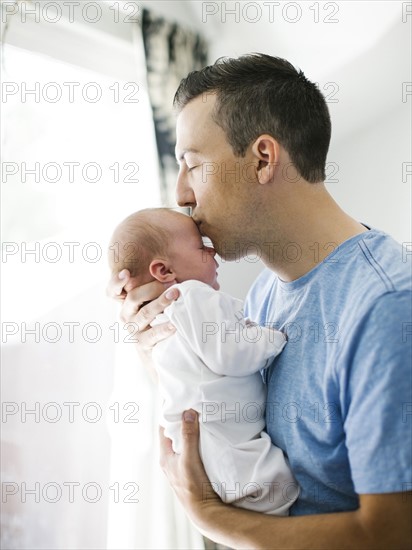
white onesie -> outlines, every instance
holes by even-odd
[[[281,450],[273,445],[267,433],[263,431],[266,393],[260,370],[268,366],[284,347],[287,339],[281,332],[257,325],[244,318],[241,301],[198,281],[191,280],[175,285],[180,291],[180,297],[165,309],[165,314],[177,330],[175,334],[154,346],[153,357],[158,373],[160,395],[163,401],[161,423],[165,429],[165,435],[171,439],[175,453],[181,453],[181,420],[183,411],[191,408],[199,412],[200,432],[200,452],[206,472],[214,489],[223,501],[246,509],[285,516],[298,495],[298,487]],[[158,322],[167,320],[162,315]]]

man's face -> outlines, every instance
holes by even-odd
[[[180,206],[191,206],[192,216],[202,234],[210,238],[217,253],[225,259],[234,260],[241,257],[247,231],[255,222],[256,212],[253,203],[257,164],[249,151],[243,159],[235,156],[223,130],[211,118],[216,99],[215,95],[205,94],[190,101],[178,115],[176,131],[177,135],[176,156],[180,167],[176,190],[177,201]]]
[[[216,253],[213,248],[205,246],[198,229],[192,219],[188,216],[182,214],[177,216],[171,216],[163,226],[167,228],[173,236],[172,244],[169,248],[168,255],[172,270],[175,274],[177,282],[193,279],[209,284],[212,288],[218,290],[220,286],[217,280],[217,272],[218,264],[214,258]]]

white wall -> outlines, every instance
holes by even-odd
[[[339,165],[339,172],[336,176],[339,182],[328,185],[329,189],[334,197],[348,213],[358,220],[387,232],[400,242],[411,242],[411,174],[408,178],[402,173],[406,163],[410,162],[411,140],[410,122],[410,105],[401,103],[391,112],[382,117],[378,117],[365,128],[332,145],[329,157]]]

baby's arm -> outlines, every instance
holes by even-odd
[[[182,296],[167,308],[166,313],[177,330],[198,357],[214,372],[219,375],[244,376],[252,374],[269,365],[272,359],[281,352],[286,342],[286,336],[277,330],[257,325],[244,318],[243,311],[243,302],[225,293],[215,290],[203,283],[192,281],[188,281],[178,286]]]

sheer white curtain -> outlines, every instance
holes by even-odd
[[[7,14],[8,28],[3,37],[2,104],[2,456],[2,547],[11,549],[162,548],[202,548],[201,539],[186,520],[166,484],[157,462],[157,426],[154,391],[137,362],[132,344],[124,341],[128,333],[117,319],[116,306],[105,297],[107,243],[114,225],[133,210],[160,203],[154,132],[146,89],[143,53],[138,27],[102,3],[102,17],[93,24],[80,15],[71,20],[64,16],[53,22],[53,12],[42,13],[44,3],[36,2],[30,5],[41,10],[22,19],[21,7],[12,15]]]

